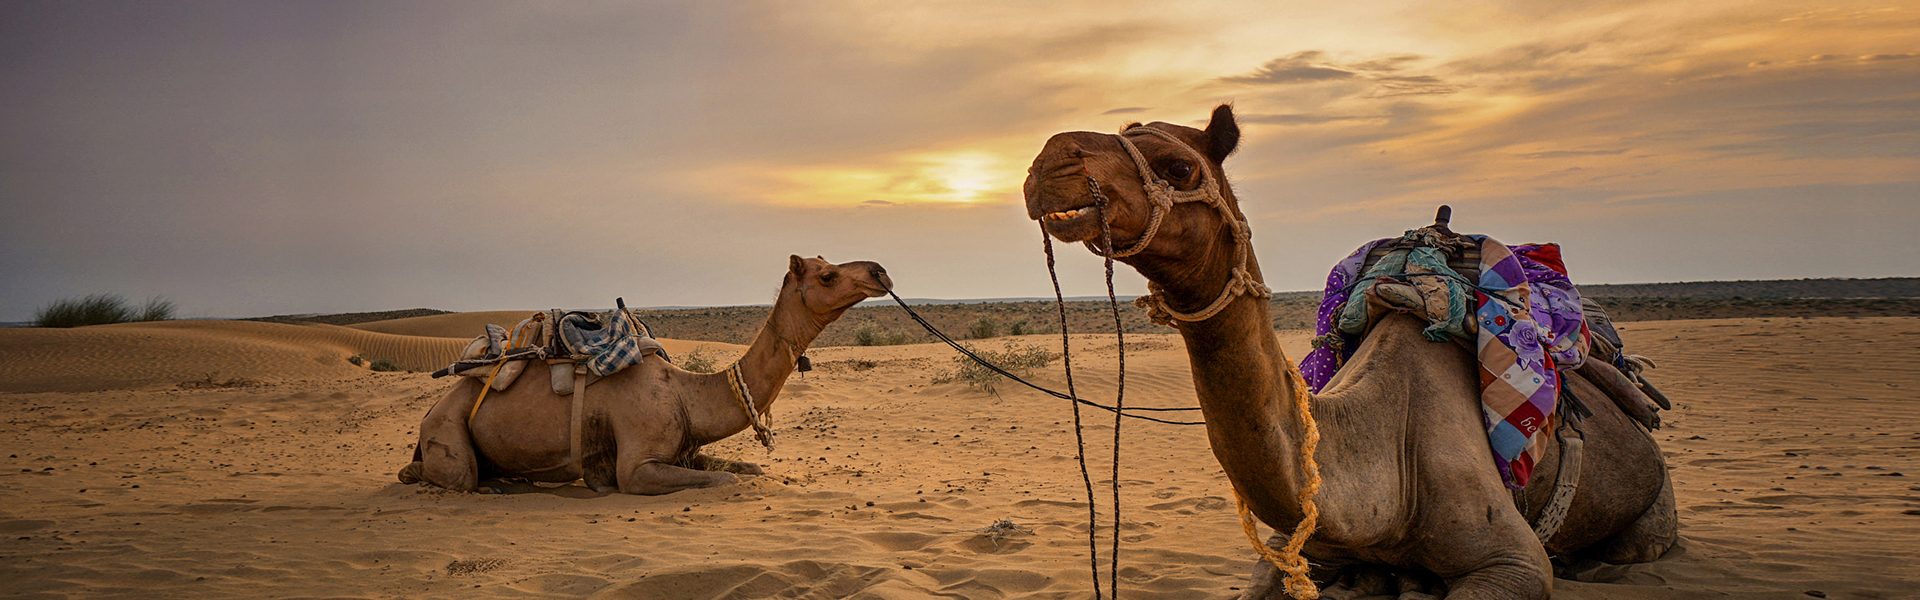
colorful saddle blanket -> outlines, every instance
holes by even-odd
[[[1301,362],[1302,373],[1314,392],[1323,388],[1359,345],[1373,319],[1366,298],[1376,285],[1395,283],[1418,290],[1419,306],[1410,310],[1431,323],[1423,333],[1431,341],[1455,340],[1472,346],[1478,358],[1483,416],[1494,458],[1505,484],[1515,489],[1525,486],[1542,451],[1541,441],[1556,410],[1561,384],[1559,369],[1574,369],[1584,362],[1589,345],[1579,292],[1568,277],[1557,244],[1533,244],[1508,246],[1484,235],[1455,236],[1451,244],[1478,249],[1477,277],[1469,277],[1448,266],[1446,250],[1429,244],[1433,230],[1410,230],[1406,236],[1371,241],[1337,264],[1329,275],[1316,322],[1315,349]],[[1369,254],[1382,247],[1396,248],[1367,267]]]

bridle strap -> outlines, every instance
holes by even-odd
[[[1105,251],[1090,240],[1085,244],[1094,254],[1111,258],[1121,258],[1138,254],[1150,244],[1167,214],[1176,203],[1202,202],[1214,208],[1232,227],[1235,246],[1235,266],[1228,282],[1218,297],[1206,307],[1194,312],[1182,312],[1174,309],[1166,302],[1164,291],[1156,284],[1149,284],[1149,294],[1136,299],[1135,304],[1145,309],[1152,322],[1172,326],[1179,322],[1194,322],[1207,320],[1221,312],[1239,295],[1248,295],[1262,298],[1271,297],[1271,290],[1252,275],[1250,268],[1251,252],[1250,229],[1245,221],[1235,214],[1224,198],[1223,187],[1198,151],[1170,133],[1145,126],[1134,126],[1114,136],[1135,164],[1149,205],[1150,214],[1147,226],[1139,240],[1125,249]],[[1200,185],[1192,191],[1182,191],[1157,176],[1146,157],[1130,139],[1131,135],[1150,135],[1164,139],[1192,156],[1202,175]],[[1088,176],[1089,193],[1098,205],[1105,209],[1109,202],[1098,181]]]

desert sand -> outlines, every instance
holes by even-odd
[[[716,455],[763,463],[769,473],[736,486],[651,497],[594,494],[582,487],[512,486],[505,495],[453,493],[395,482],[394,472],[408,461],[418,419],[450,384],[419,373],[371,371],[348,363],[348,356],[383,357],[408,370],[437,368],[486,321],[518,320],[520,311],[400,319],[351,327],[195,320],[54,330],[0,329],[0,400],[10,413],[0,436],[0,593],[8,596],[293,597],[611,596],[641,598],[916,598],[1087,597],[1085,517],[1069,405],[1005,382],[993,392],[933,381],[953,368],[951,351],[934,345],[815,348],[815,372],[793,379],[774,410],[780,446],[769,454],[743,434],[710,447]],[[1582,581],[1557,580],[1559,598],[1911,598],[1920,595],[1920,471],[1920,318],[1774,318],[1638,322],[1623,327],[1631,347],[1660,361],[1655,377],[1678,404],[1656,435],[1670,458],[1683,525],[1681,546],[1653,564],[1582,569]],[[1129,422],[1124,427],[1122,594],[1139,598],[1219,598],[1233,595],[1253,564],[1203,429]],[[1180,340],[1170,334],[1129,335],[1129,402],[1190,407],[1195,400]],[[1075,336],[1080,388],[1097,397],[1111,394],[1115,348],[1110,336]],[[1112,422],[1105,414],[1086,413],[1096,476],[1105,472]],[[700,348],[725,362],[744,350],[736,345],[673,340],[676,354]],[[975,341],[984,348],[1058,343],[1045,335]],[[1306,332],[1279,333],[1291,357],[1305,353]],[[1036,379],[1060,384],[1057,360]]]

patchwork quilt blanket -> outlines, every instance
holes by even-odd
[[[1506,245],[1484,235],[1464,235],[1465,241],[1479,250],[1478,278],[1470,278],[1449,267],[1441,249],[1395,243],[1433,234],[1428,230],[1414,230],[1402,237],[1371,241],[1335,265],[1329,274],[1316,321],[1315,349],[1301,362],[1302,374],[1315,393],[1324,388],[1358,346],[1372,322],[1366,297],[1378,285],[1397,282],[1418,290],[1421,307],[1410,311],[1430,321],[1424,335],[1431,341],[1457,341],[1470,346],[1478,359],[1483,418],[1496,467],[1509,488],[1525,487],[1542,452],[1542,439],[1551,428],[1563,383],[1559,370],[1577,368],[1586,358],[1589,345],[1579,292],[1570,280],[1556,244]],[[1384,246],[1396,247],[1362,272],[1370,252]]]

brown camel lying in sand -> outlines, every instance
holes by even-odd
[[[1549,555],[1574,555],[1618,563],[1649,561],[1662,555],[1676,540],[1675,509],[1662,455],[1654,440],[1598,389],[1581,377],[1567,377],[1571,389],[1595,414],[1583,422],[1585,458],[1566,520],[1543,547],[1521,511],[1491,462],[1473,356],[1457,345],[1425,341],[1420,320],[1398,313],[1383,320],[1310,406],[1322,437],[1317,454],[1323,485],[1316,494],[1320,524],[1303,549],[1324,576],[1339,575],[1341,584],[1327,590],[1334,597],[1445,589],[1447,598],[1527,599],[1547,597],[1553,582]],[[1050,138],[1032,164],[1025,192],[1028,213],[1060,241],[1100,243],[1102,231],[1090,183],[1105,196],[1114,254],[1152,282],[1162,309],[1188,315],[1176,325],[1185,342],[1213,453],[1256,517],[1280,531],[1267,545],[1279,549],[1304,513],[1298,494],[1306,482],[1300,449],[1306,426],[1292,406],[1298,382],[1273,333],[1268,301],[1244,280],[1261,281],[1258,263],[1223,210],[1239,221],[1246,219],[1222,171],[1222,161],[1237,148],[1240,134],[1230,106],[1219,106],[1204,131],[1156,121],[1128,134],[1154,178],[1170,183],[1177,196],[1216,185],[1223,209],[1205,202],[1153,203],[1137,163],[1117,135],[1086,132],[1061,133]],[[1544,507],[1558,474],[1559,447],[1549,439],[1547,452],[1523,493],[1530,514]],[[1284,598],[1278,570],[1262,561],[1245,598]]]
[[[701,447],[747,429],[752,424],[725,371],[707,374],[689,372],[652,354],[639,363],[601,379],[588,388],[587,447],[579,466],[571,465],[571,399],[556,395],[544,377],[522,377],[506,390],[489,394],[479,411],[468,418],[482,384],[479,379],[463,378],[423,418],[414,461],[398,474],[403,483],[425,482],[453,490],[473,491],[484,477],[512,477],[541,482],[570,482],[580,478],[595,491],[653,495],[733,483],[739,474],[761,474],[759,466],[700,455]],[[757,415],[767,415],[801,354],[823,329],[860,301],[885,294],[892,284],[881,265],[864,261],[834,265],[822,259],[793,256],[768,320],[737,364]]]

